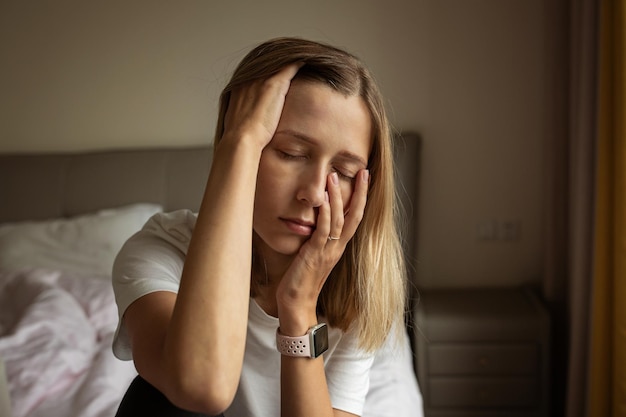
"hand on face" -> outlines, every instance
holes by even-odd
[[[285,67],[275,75],[267,79],[249,83],[232,90],[224,123],[224,137],[229,136],[251,140],[263,147],[269,143],[275,133],[284,106],[285,98],[293,78],[303,64],[292,64]]]
[[[289,167],[287,186],[300,179],[315,179],[315,169],[330,170],[326,180],[326,200],[322,201],[313,195],[286,197],[298,199],[297,205],[307,203],[318,209],[315,230],[300,248],[278,285],[275,294],[282,333],[290,335],[300,335],[305,333],[309,326],[317,322],[316,307],[321,290],[328,276],[343,254],[347,244],[357,230],[364,213],[370,176],[366,169],[359,169],[351,195],[345,196],[345,173],[356,163],[351,155],[358,155],[357,160],[366,160],[369,153],[371,133],[370,116],[367,107],[359,96],[345,96],[322,84],[301,83],[291,92],[292,81],[300,66],[296,64],[286,67],[269,79],[247,84],[232,91],[224,123],[224,139],[242,140],[264,148],[272,140],[278,129],[282,129],[284,135],[296,137],[299,152],[304,145],[305,152],[287,160],[275,161],[273,165],[259,167],[270,181],[263,184],[270,190],[285,185],[267,173],[275,171],[275,164]],[[278,226],[278,236],[283,232],[281,222],[277,222],[270,203],[269,226],[260,226],[264,231],[256,230],[265,239],[282,239],[274,234]],[[337,179],[337,172],[342,172],[342,179]],[[310,137],[306,141],[300,134]],[[343,204],[349,204],[347,211]]]
[[[303,245],[280,282],[276,294],[281,330],[285,334],[299,335],[306,331],[311,324],[316,323],[316,307],[320,292],[331,271],[344,253],[347,244],[354,235],[363,217],[369,184],[369,171],[364,169],[358,172],[348,210],[344,209],[340,188],[336,173],[329,174],[327,183],[328,199],[319,208],[316,229],[310,238]]]

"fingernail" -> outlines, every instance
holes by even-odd
[[[369,180],[369,170],[364,170],[364,172],[362,178],[364,182],[368,182]]]
[[[332,172],[334,173],[331,173],[331,180],[333,184],[337,185],[338,183],[338,174],[336,172]]]

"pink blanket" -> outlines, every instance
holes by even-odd
[[[0,272],[0,357],[4,359],[14,417],[61,417],[110,417],[114,415],[120,400],[136,372],[131,362],[121,362],[114,357],[111,350],[111,343],[117,320],[117,312],[109,279],[95,276],[88,277],[41,269],[26,269],[16,272]]]

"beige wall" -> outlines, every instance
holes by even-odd
[[[550,128],[545,101],[547,64],[545,11],[542,0],[436,0],[376,1],[348,0],[286,1],[158,1],[154,0],[114,1],[55,0],[51,1],[5,2],[0,7],[0,151],[51,151],[153,146],[179,146],[209,142],[213,133],[217,95],[235,64],[251,46],[272,36],[299,35],[343,46],[365,59],[381,83],[395,128],[417,130],[424,136],[422,168],[418,272],[421,286],[513,285],[540,280],[542,262],[543,144]],[[519,240],[477,240],[478,227],[507,221],[520,225]]]

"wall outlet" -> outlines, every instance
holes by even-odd
[[[492,241],[498,239],[498,225],[497,221],[493,220],[485,220],[487,221],[482,221],[477,224],[476,233],[476,239],[480,241]]]
[[[521,231],[521,221],[513,219],[507,219],[499,222],[498,229],[498,236],[499,240],[506,241],[517,241],[520,239]]]

